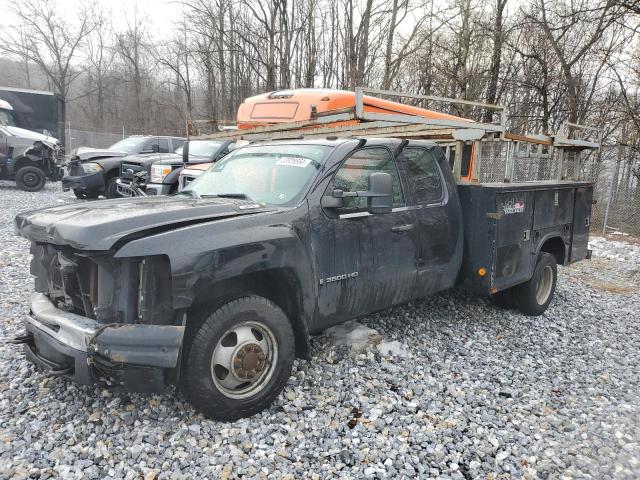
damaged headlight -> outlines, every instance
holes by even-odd
[[[91,162],[87,162],[89,163],[83,163],[82,165],[82,169],[85,174],[92,174],[97,173],[102,171],[103,169],[99,164]]]
[[[151,172],[150,183],[161,183],[168,174],[172,172],[172,167],[169,165],[152,165]]]

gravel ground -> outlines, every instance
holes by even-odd
[[[0,181],[0,389],[0,477],[33,478],[327,478],[559,478],[640,478],[640,333],[638,327],[640,307],[640,254],[615,256],[619,247],[604,239],[596,241],[598,258],[561,270],[556,298],[545,315],[537,319],[495,308],[485,300],[454,291],[361,319],[369,340],[351,345],[362,325],[313,339],[313,361],[298,361],[285,391],[269,411],[232,423],[212,422],[195,413],[179,395],[154,397],[116,395],[106,390],[80,387],[40,373],[24,358],[19,347],[3,343],[21,330],[20,324],[32,286],[28,271],[27,243],[13,235],[12,218],[21,210],[76,200],[52,185],[40,193],[24,193]]]

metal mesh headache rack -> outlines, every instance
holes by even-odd
[[[600,134],[597,128],[565,122],[557,134],[519,134],[508,131],[508,115],[504,106],[440,97],[358,87],[354,92],[308,89],[275,92],[247,99],[239,109],[237,125],[216,121],[189,121],[186,127],[191,139],[223,138],[254,141],[299,138],[344,137],[389,137],[430,140],[442,145],[456,179],[473,182],[517,182],[539,180],[575,180],[592,178],[585,170],[585,159],[600,149]],[[451,114],[419,108],[415,104],[442,104]],[[395,97],[411,103],[384,100],[380,97]],[[468,116],[490,118],[489,122],[471,120]],[[213,133],[203,133],[204,127],[213,127]],[[330,104],[341,108],[329,108],[324,104],[336,99]]]

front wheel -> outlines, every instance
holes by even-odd
[[[120,198],[123,196],[118,192],[117,187],[117,177],[115,177],[108,180],[105,188],[105,192],[104,194],[106,198],[111,199],[116,198]]]
[[[256,295],[236,299],[220,307],[207,317],[187,345],[185,366],[183,372],[185,394],[196,409],[213,419],[229,421],[252,415],[268,407],[279,394],[288,380],[295,356],[294,336],[290,322],[284,312],[271,301]]]
[[[519,311],[528,316],[537,316],[542,314],[548,307],[554,296],[557,280],[557,266],[555,258],[552,254],[541,252],[537,260],[532,277],[529,281],[517,286],[513,290],[513,300]]]
[[[41,190],[44,186],[46,181],[46,177],[44,173],[40,168],[33,166],[27,166],[20,168],[16,174],[16,185],[22,190],[30,192],[36,192]]]

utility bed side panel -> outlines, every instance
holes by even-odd
[[[462,208],[464,233],[463,260],[457,283],[467,288],[488,293],[492,284],[491,276],[494,269],[496,242],[496,235],[495,231],[497,220],[489,214],[494,211],[495,203],[491,197],[486,195],[484,191],[476,185],[458,185],[458,193]],[[480,276],[478,272],[480,268],[484,268],[488,273],[484,276]]]
[[[576,189],[575,194],[575,200],[571,248],[569,262],[579,261],[588,257],[588,245],[590,222],[592,206],[593,190],[591,187],[581,187]]]
[[[518,191],[514,192],[496,193],[496,211],[500,217],[497,222],[497,240],[496,259],[493,286],[499,290],[511,285],[524,282],[531,276],[533,265],[533,257],[531,253],[533,249],[531,229],[533,221],[535,204],[534,200],[535,194],[531,191]]]
[[[457,187],[462,205],[465,241],[463,263],[457,283],[463,286],[486,293],[493,293],[523,283],[531,278],[537,255],[546,242],[565,252],[564,257],[558,253],[558,263],[562,264],[587,258],[588,229],[591,206],[592,184],[585,182],[529,182],[514,184],[503,183],[477,184],[460,182]],[[487,269],[487,274],[482,278],[478,273],[480,267]]]

